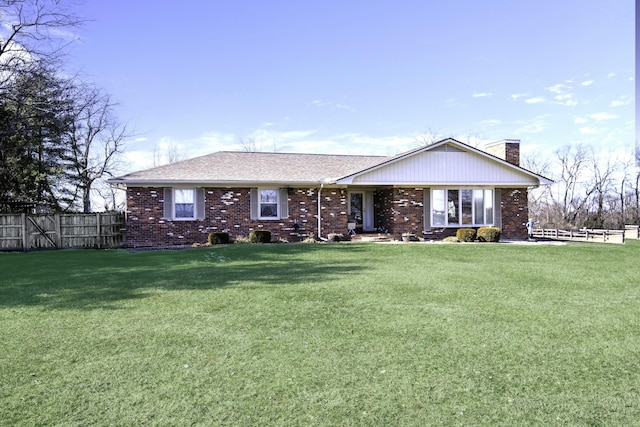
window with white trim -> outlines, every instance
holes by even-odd
[[[278,189],[259,189],[259,206],[260,218],[269,219],[273,219],[278,218]]]
[[[463,226],[470,226],[493,225],[494,219],[493,204],[494,206],[494,189],[451,188],[445,188],[443,189],[433,189],[431,193],[431,222],[432,226],[446,227]]]
[[[164,187],[164,203],[163,218],[174,220],[199,220],[205,218],[205,196],[203,188],[182,188]]]
[[[174,218],[179,219],[191,219],[195,218],[195,189],[182,189],[174,188]]]
[[[285,188],[253,188],[250,192],[250,207],[251,219],[270,220],[274,220],[288,218],[288,190]]]

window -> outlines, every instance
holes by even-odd
[[[493,211],[493,201],[494,193],[492,189],[477,189],[453,188],[451,189],[433,189],[431,193],[431,225],[445,227],[450,226],[455,226],[492,225],[494,220]]]
[[[259,209],[261,218],[278,218],[278,194],[277,190],[273,189],[266,189],[264,190],[260,190],[260,207]]]
[[[277,219],[288,218],[288,190],[285,188],[265,188],[259,189],[255,188],[250,190],[250,209],[251,219]]]
[[[204,188],[174,188],[168,187],[164,189],[164,205],[163,218],[174,220],[187,220],[204,219],[205,215],[205,210],[204,205],[205,201]]]
[[[195,189],[174,189],[174,217],[177,219],[190,219],[194,218],[195,208]]]

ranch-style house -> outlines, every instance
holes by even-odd
[[[427,238],[437,238],[452,234],[460,227],[499,226],[503,239],[526,239],[528,189],[552,183],[546,178],[519,166],[520,140],[504,140],[489,144],[482,150],[450,138],[391,157],[351,155],[298,154],[255,152],[220,152],[128,174],[110,180],[110,184],[126,190],[127,213],[125,245],[129,247],[179,245],[206,241],[209,233],[215,231],[228,232],[231,238],[246,237],[253,230],[270,230],[273,240],[298,241],[311,236],[323,238],[330,234],[384,232],[399,240],[404,232]]]

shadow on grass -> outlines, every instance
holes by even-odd
[[[39,306],[50,309],[122,309],[121,302],[154,296],[159,290],[209,290],[235,286],[292,286],[338,280],[345,275],[356,273],[363,268],[356,254],[362,250],[358,245],[347,244],[315,245],[275,245],[232,245],[198,249],[133,252],[121,250],[77,250],[0,254],[0,267],[3,278],[0,288],[0,307],[14,307]]]

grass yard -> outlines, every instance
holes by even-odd
[[[544,425],[621,426],[638,425],[640,415],[640,241],[629,241],[626,245],[570,244],[565,246],[500,244],[373,244],[369,243],[234,245],[191,250],[147,252],[107,251],[55,251],[32,253],[0,253],[0,426],[177,425],[303,426]]]

